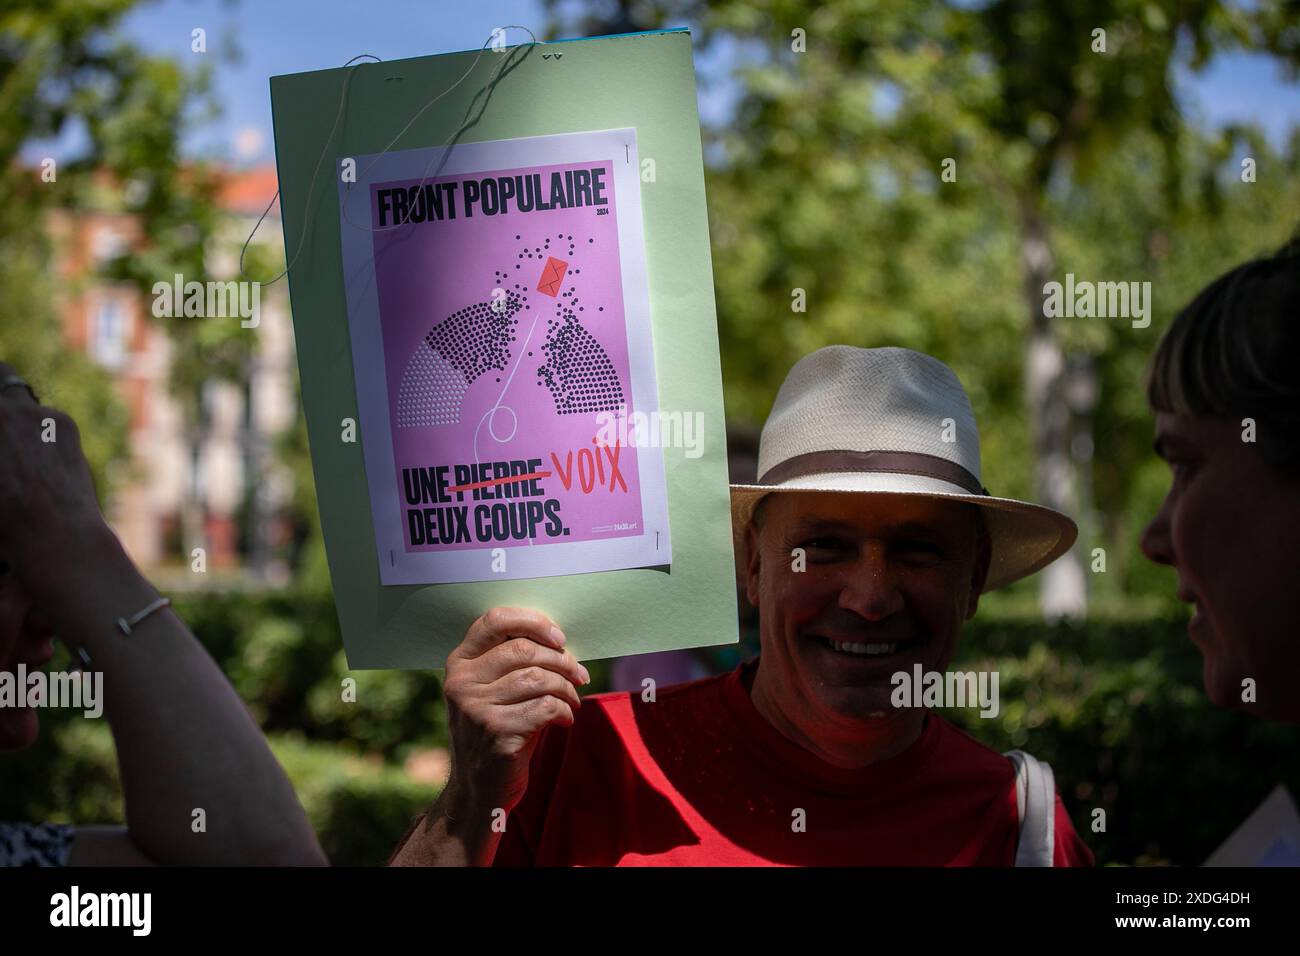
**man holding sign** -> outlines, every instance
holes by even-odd
[[[397,865],[1086,865],[1093,861],[1053,789],[1050,770],[1023,754],[1013,761],[979,744],[934,713],[932,707],[968,705],[945,697],[944,688],[978,687],[987,716],[997,713],[996,673],[956,686],[948,673],[963,622],[975,614],[980,594],[1036,572],[1069,549],[1078,532],[1070,518],[1037,505],[991,496],[981,483],[978,433],[968,399],[954,373],[936,359],[908,350],[831,346],[803,358],[787,376],[761,436],[757,485],[732,486],[733,533],[744,556],[747,598],[760,609],[762,656],[728,674],[665,688],[579,697],[588,673],[565,649],[565,634],[543,614],[521,608],[493,608],[476,621],[447,661],[445,688],[452,739],[452,775],[438,801],[413,827],[392,857]]]

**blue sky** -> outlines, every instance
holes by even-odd
[[[222,157],[238,165],[273,161],[268,77],[272,75],[334,67],[363,52],[388,60],[481,47],[495,27],[518,24],[540,33],[546,18],[540,0],[225,0],[155,0],[134,11],[125,23],[127,34],[150,51],[193,62],[199,55],[190,51],[192,29],[205,28],[224,117],[194,134],[188,147],[195,154]],[[1179,76],[1180,92],[1192,114],[1213,125],[1250,119],[1258,123],[1279,143],[1300,120],[1300,85],[1284,79],[1278,66],[1266,57],[1238,54],[1218,58],[1203,74]],[[707,120],[725,120],[731,99],[727,83],[709,80],[726,76],[725,50],[697,61],[701,82],[701,115]],[[223,61],[218,53],[229,37],[242,54],[237,62]],[[521,42],[527,35],[512,30],[508,42]]]

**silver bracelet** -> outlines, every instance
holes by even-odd
[[[166,598],[160,598],[147,606],[129,619],[118,618],[116,623],[120,631],[125,635],[131,635],[133,625],[137,625],[149,615],[162,608],[170,605],[170,600]],[[93,667],[93,661],[83,646],[78,646],[75,651],[87,670]]]
[[[123,635],[130,635],[134,626],[159,609],[169,606],[171,602],[168,598],[159,598],[134,615],[130,619],[120,618],[116,622]]]

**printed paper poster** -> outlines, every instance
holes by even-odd
[[[340,159],[341,235],[362,445],[383,585],[514,579],[671,564],[664,464],[659,447],[637,447],[637,425],[656,416],[658,405],[644,253],[635,131],[627,129],[497,141]]]

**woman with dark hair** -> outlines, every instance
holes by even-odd
[[[70,649],[82,670],[103,688],[97,707],[108,720],[116,747],[125,803],[126,826],[0,823],[0,866],[180,864],[321,865],[327,862],[290,784],[244,705],[207,652],[134,565],[101,515],[75,423],[65,413],[40,405],[32,388],[9,366],[0,361],[0,678],[11,691],[0,695],[0,750],[24,748],[37,739],[38,713],[11,692],[19,678],[23,684],[51,658],[56,638]]]
[[[1247,262],[1217,279],[1178,314],[1156,349],[1148,383],[1148,400],[1155,413],[1155,450],[1170,466],[1173,483],[1159,511],[1144,532],[1140,546],[1148,558],[1178,571],[1178,598],[1195,606],[1188,633],[1203,655],[1206,693],[1216,705],[1241,709],[1268,720],[1300,723],[1300,323],[1300,243],[1295,240],[1274,257]]]

